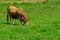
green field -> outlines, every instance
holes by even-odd
[[[7,11],[7,7],[9,4],[10,3],[6,4],[4,3],[0,3],[0,40],[60,40],[60,3],[58,0],[57,2],[51,1],[51,2],[37,3],[22,3],[16,4],[18,3],[13,3],[12,5],[17,7],[18,8],[23,8],[24,12],[26,13],[29,18],[28,25],[21,25],[19,22],[19,20],[14,20],[16,25],[12,24],[6,24],[6,19]]]

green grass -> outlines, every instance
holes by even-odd
[[[11,4],[19,8],[23,8],[24,12],[28,15],[29,18],[28,25],[24,25],[24,26],[19,23],[19,20],[15,20],[16,25],[10,24],[6,24],[6,20],[7,10],[7,6],[10,4],[0,4],[0,40],[60,40],[60,5],[58,2],[57,4],[52,2],[53,3],[48,2],[50,3],[46,2],[48,3],[28,3],[16,4],[18,3]]]

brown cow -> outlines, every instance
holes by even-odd
[[[28,20],[28,18],[24,12],[21,8],[17,8],[13,6],[8,6],[7,9],[8,14],[7,15],[7,21],[9,24],[8,19],[9,16],[10,18],[10,22],[12,17],[13,20],[14,19],[19,19],[20,22],[26,24]]]

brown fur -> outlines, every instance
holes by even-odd
[[[21,17],[21,21],[23,21],[26,25],[27,20],[28,22],[28,17],[27,16],[21,8],[18,8],[17,13],[18,11],[18,13]]]
[[[8,17],[9,15],[11,20],[11,18],[14,19],[20,19],[18,20],[22,23],[23,21],[25,25],[26,24],[28,20],[27,16],[26,15],[22,9],[21,8],[17,8],[13,6],[8,6],[7,9],[8,14],[7,15],[7,23],[8,21]]]

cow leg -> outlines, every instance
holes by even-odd
[[[10,24],[12,21],[11,16],[9,20],[10,20]]]
[[[13,18],[11,22],[13,23],[11,24],[15,24],[15,23]]]
[[[24,22],[21,22],[22,25],[24,25]]]
[[[21,25],[22,23],[22,21],[20,20]]]
[[[14,19],[10,17],[10,23],[14,24]]]
[[[22,21],[20,17],[17,19],[19,19],[19,23],[22,24]]]
[[[8,22],[9,24],[9,19],[8,18],[9,18],[7,14],[7,24]]]
[[[28,22],[24,21],[24,25],[28,25]]]
[[[7,23],[9,23],[7,24],[12,23],[12,19],[8,14],[7,17]]]

